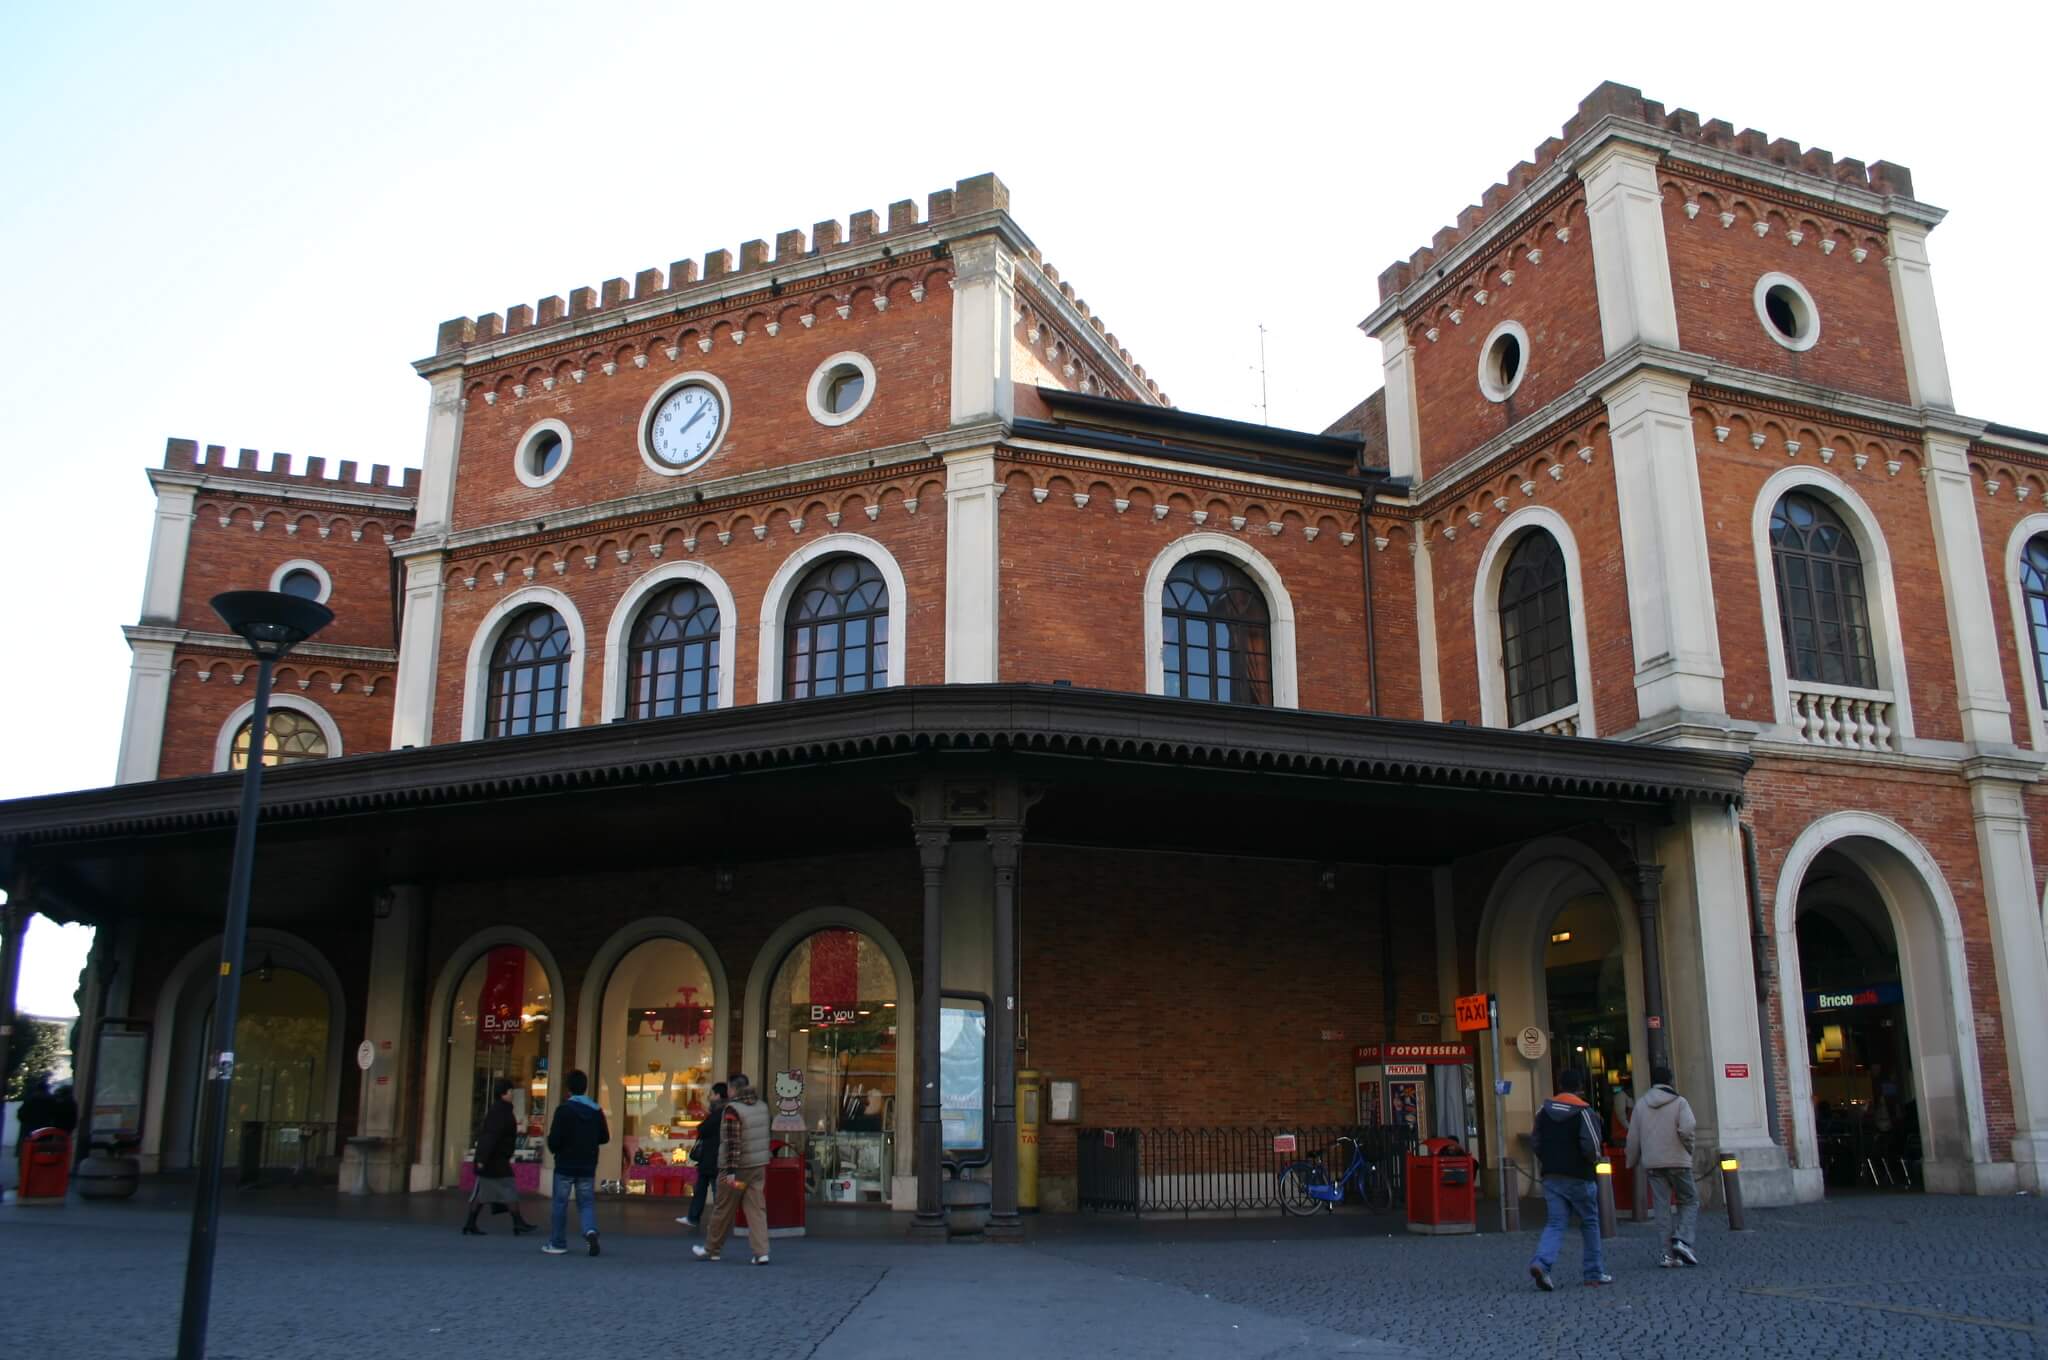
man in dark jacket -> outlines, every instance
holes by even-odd
[[[729,1091],[728,1083],[716,1082],[711,1089],[711,1100],[706,1114],[698,1127],[692,1158],[695,1169],[695,1181],[690,1211],[685,1215],[676,1220],[686,1227],[694,1227],[700,1222],[708,1192],[718,1173],[720,1142],[724,1110]]]
[[[1566,1069],[1558,1078],[1559,1094],[1538,1111],[1532,1132],[1532,1145],[1540,1163],[1547,1213],[1546,1222],[1528,1271],[1539,1289],[1549,1291],[1555,1288],[1551,1275],[1570,1216],[1576,1211],[1582,1226],[1584,1284],[1603,1285],[1613,1282],[1604,1269],[1595,1166],[1601,1155],[1598,1125],[1583,1095],[1586,1075],[1577,1069]]]
[[[571,1070],[564,1081],[570,1097],[557,1108],[546,1139],[547,1148],[554,1158],[553,1202],[550,1238],[541,1250],[548,1254],[566,1254],[567,1203],[572,1187],[577,1200],[583,1236],[590,1256],[600,1255],[599,1236],[596,1223],[595,1180],[599,1147],[609,1142],[608,1123],[601,1108],[587,1096],[588,1078],[581,1070]]]
[[[517,1144],[518,1132],[513,1100],[518,1084],[510,1077],[498,1077],[492,1084],[493,1099],[477,1131],[473,1162],[475,1180],[462,1233],[466,1235],[484,1235],[477,1221],[482,1208],[488,1204],[494,1213],[511,1212],[515,1237],[537,1229],[520,1212],[512,1156]]]

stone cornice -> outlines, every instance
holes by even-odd
[[[1079,472],[1113,471],[1129,477],[1136,469],[1171,473],[1178,484],[1227,495],[1256,494],[1278,492],[1304,504],[1354,513],[1359,509],[1358,495],[1302,481],[1245,474],[1241,476],[1168,459],[1117,454],[1111,457],[1045,442],[1013,439],[1004,442],[998,455],[1015,464],[1049,467]]]
[[[124,625],[122,632],[130,642],[168,643],[192,651],[200,651],[254,662],[255,658],[244,641],[236,635],[153,625]],[[393,649],[308,641],[295,647],[282,665],[301,658],[327,659],[390,668],[397,664],[397,652]]]
[[[160,493],[166,487],[182,487],[197,492],[215,492],[246,500],[298,504],[325,504],[340,508],[373,508],[412,517],[416,510],[416,497],[347,489],[343,483],[308,485],[237,478],[228,475],[157,468],[146,469],[151,486]]]

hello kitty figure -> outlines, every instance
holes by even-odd
[[[774,1072],[775,1111],[771,1124],[772,1129],[781,1131],[802,1129],[803,1074],[799,1069]]]

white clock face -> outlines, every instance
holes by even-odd
[[[722,430],[724,411],[718,395],[708,386],[691,383],[679,387],[662,401],[651,418],[648,433],[648,446],[663,464],[678,468],[687,467],[703,459],[716,442]]]

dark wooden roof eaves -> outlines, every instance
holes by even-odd
[[[742,707],[688,718],[612,724],[532,737],[470,742],[348,757],[266,771],[263,814],[266,822],[369,814],[649,782],[698,779],[949,750],[1002,751],[1467,789],[1480,792],[1647,802],[1740,801],[1749,757],[1427,723],[1281,710],[1235,708],[1148,696],[1031,685],[904,687],[866,695]],[[240,775],[217,774],[0,802],[0,848],[189,831],[231,825],[238,807]]]

